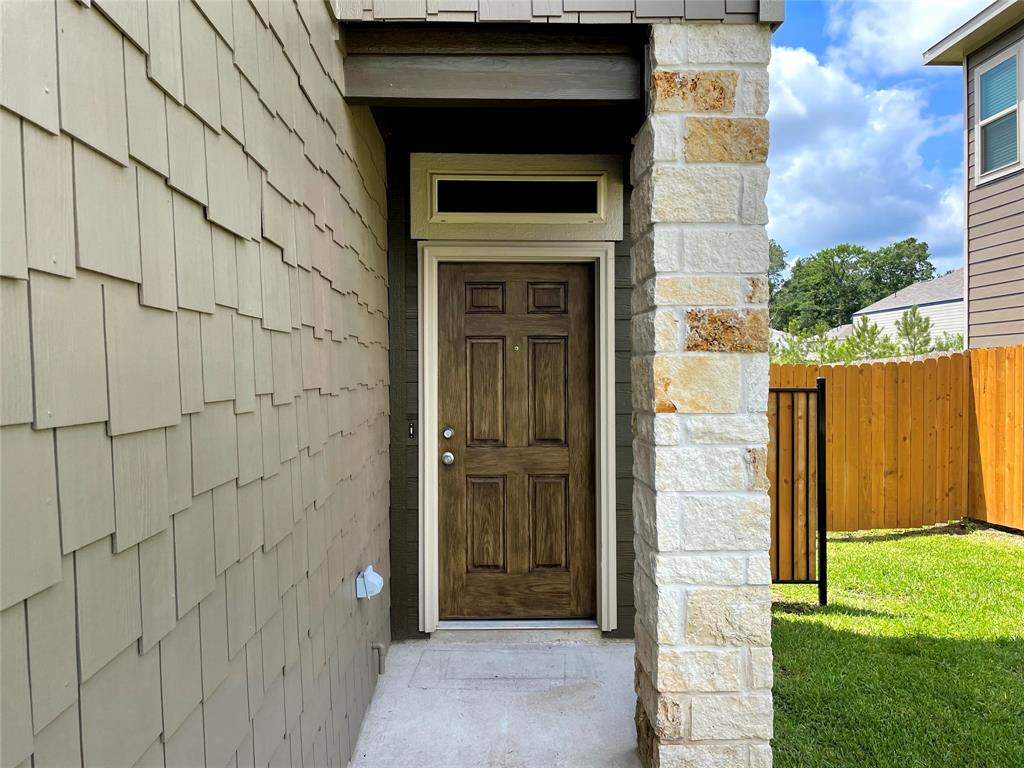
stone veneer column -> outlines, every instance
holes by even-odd
[[[759,24],[690,23],[653,25],[649,117],[636,139],[632,162],[634,247],[633,346],[634,471],[637,728],[644,766],[764,768],[771,765],[772,707],[772,666],[770,626],[770,513],[766,474],[768,360],[766,184],[769,28]]]

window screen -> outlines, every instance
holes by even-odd
[[[438,213],[503,213],[598,214],[598,179],[580,180],[452,179],[438,179],[436,204]]]
[[[981,119],[984,120],[1017,104],[1017,90],[1016,75],[1017,69],[1016,58],[1014,55],[981,75]]]
[[[986,71],[980,77],[980,97],[979,114],[981,137],[981,169],[983,173],[1016,163],[1018,159],[1018,108],[1017,57],[1013,56]]]

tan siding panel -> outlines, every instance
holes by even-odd
[[[110,412],[109,431],[114,435],[176,425],[181,419],[181,409],[177,352],[177,332],[174,314],[140,305],[138,289],[135,285],[118,281],[107,281],[104,292],[104,308]]]
[[[228,655],[233,658],[245,645],[255,632],[255,595],[253,561],[251,554],[230,567],[226,573],[227,605],[227,639]]]
[[[166,429],[166,438],[168,469],[168,511],[172,514],[190,507],[192,498],[191,437],[191,421],[184,418],[180,424]]]
[[[215,560],[216,573],[220,574],[239,559],[238,540],[238,517],[237,486],[233,480],[214,488],[212,492],[213,498]]]
[[[217,582],[215,573],[212,498],[210,493],[204,493],[195,497],[191,508],[173,515],[173,525],[175,545],[175,563],[177,610],[179,618],[184,615],[215,589]]]
[[[73,148],[75,195],[75,214],[79,266],[104,274],[136,282],[141,281],[141,264],[138,207],[135,171],[121,166],[81,144],[75,143]]]
[[[179,620],[172,631],[160,641],[160,658],[163,729],[165,741],[169,741],[201,701],[202,693],[201,665],[198,661],[202,658],[199,619],[199,608],[195,607]],[[171,763],[182,765],[187,763]]]
[[[150,53],[148,60],[148,75],[179,103],[183,102],[183,84],[180,15],[177,3],[160,0],[147,0],[147,8],[149,23]]]
[[[203,411],[192,416],[192,455],[193,493],[198,494],[237,477],[237,439],[236,422],[233,407],[230,402],[208,403]]]
[[[114,536],[115,550],[121,551],[168,527],[169,521],[166,435],[162,428],[113,437],[113,470],[116,531]]]
[[[203,369],[204,399],[206,403],[230,400],[235,397],[233,350],[233,327],[232,314],[218,307],[213,314],[204,314],[201,318],[201,334]]]
[[[127,648],[141,635],[140,581],[138,551],[133,548],[115,555],[109,538],[104,538],[75,552],[75,572],[79,645],[79,657],[82,679],[86,681]],[[133,656],[137,652],[133,645],[131,649]]]
[[[129,149],[131,156],[166,177],[169,171],[167,125],[164,93],[147,78],[147,57],[131,45],[125,45],[125,70]]]
[[[177,288],[174,246],[174,226],[171,191],[161,176],[141,166],[136,166],[139,216],[141,271],[140,302],[148,306],[172,311],[177,308]]]
[[[239,547],[240,557],[244,559],[262,545],[263,541],[262,524],[262,480],[256,480],[238,488],[239,518]]]
[[[203,724],[203,706],[196,706],[184,722],[167,740],[165,744],[165,760],[167,766],[201,766],[205,764],[205,758]]]
[[[36,2],[4,2],[0,7],[0,104],[54,134],[59,130],[56,28],[55,3],[51,0]]]
[[[247,713],[247,679],[245,658],[244,654],[238,654],[231,662],[228,676],[206,700],[203,709],[206,765],[226,765],[243,737],[249,725]]]
[[[28,288],[28,281],[5,278],[0,278],[0,347],[3,353],[3,385],[0,389],[0,425],[31,422],[33,414],[32,380]]]
[[[167,102],[167,124],[169,169],[168,184],[178,191],[203,204],[207,202],[207,186],[204,132],[202,122],[186,109],[171,102]]]
[[[4,609],[56,583],[61,577],[61,561],[54,454],[53,430],[35,431],[25,424],[0,428],[0,508],[4,509],[0,521],[0,609]]]
[[[0,110],[0,164],[5,170],[0,176],[0,274],[6,277],[27,278],[27,261],[25,219],[25,206],[22,159],[22,136],[21,121],[12,115]]]
[[[30,282],[30,297],[35,403],[35,424],[37,428],[72,425],[106,420],[108,414],[106,373],[102,362],[104,358],[102,287],[99,282],[80,277],[72,280],[37,272]]]
[[[81,747],[79,707],[76,701],[35,736],[34,745],[33,764],[35,768],[63,768],[81,765]]]
[[[260,412],[255,411],[237,414],[238,448],[238,485],[244,485],[262,476],[263,469],[263,461],[262,450],[263,444]]]
[[[223,306],[238,308],[238,283],[235,238],[230,232],[214,225],[212,229],[214,276],[214,293],[216,303]]]
[[[102,422],[56,429],[56,454],[62,545],[64,554],[70,553],[101,538],[108,536],[115,531],[112,443]]]
[[[176,192],[173,196],[177,290],[179,307],[210,313],[214,311],[214,284],[211,225],[205,219],[202,207]]]
[[[78,676],[75,617],[75,580],[73,556],[63,557],[61,580],[49,588],[30,597],[27,602],[29,665],[31,678],[32,714],[33,729],[38,733],[77,700],[78,693],[77,682]]]
[[[58,62],[61,95],[60,102],[61,129],[123,165],[128,163],[128,132],[122,38],[117,29],[92,8],[63,0],[57,3]]]
[[[235,383],[235,413],[246,413],[254,411],[256,406],[255,365],[253,346],[253,321],[235,314],[232,318],[233,326],[234,373]]]
[[[217,61],[215,32],[196,7],[192,0],[180,0],[181,37],[185,102],[206,124],[219,131],[221,126],[220,117],[219,90],[217,79]]]
[[[20,602],[0,613],[0,641],[4,651],[0,658],[0,683],[3,689],[3,695],[0,699],[0,737],[0,758],[4,765],[17,765],[30,756],[33,748],[30,689],[25,604]]]
[[[75,235],[72,142],[67,136],[54,136],[25,121],[23,125],[24,165],[32,170],[24,178],[27,260],[30,268],[70,277],[75,275]]]
[[[203,599],[199,606],[201,642],[203,650],[202,667],[203,691],[204,699],[209,699],[210,695],[229,673],[229,663],[226,603],[226,579],[221,576],[217,578],[215,586],[211,593]]]
[[[225,133],[218,134],[206,128],[205,132],[209,205],[207,213],[210,220],[240,236],[249,235],[248,216],[249,205],[248,192],[248,167],[242,146]]]
[[[200,318],[198,313],[180,309],[176,314],[178,330],[178,346],[181,404],[183,414],[196,413],[202,410],[204,405]]]
[[[174,628],[176,616],[174,566],[174,543],[172,530],[168,528],[139,543],[140,583],[140,597],[142,617],[142,629],[140,649],[144,654]]]
[[[83,683],[81,691],[81,711],[83,754],[85,765],[100,765],[112,768],[130,768],[142,755],[161,731],[159,655],[155,650],[141,656],[132,645],[89,680]]]

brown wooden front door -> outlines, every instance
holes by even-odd
[[[455,461],[439,467],[440,618],[525,618],[590,617],[595,615],[595,455],[594,272],[590,264],[518,264],[444,263],[439,266],[439,451],[451,451]],[[452,438],[443,437],[446,426],[455,431]]]

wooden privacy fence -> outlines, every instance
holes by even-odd
[[[973,350],[929,359],[830,366],[802,365],[772,365],[770,387],[812,387],[818,375],[826,379],[826,484],[828,529],[836,531],[916,527],[967,517],[1012,528],[1024,528],[1024,347]],[[785,464],[788,451],[801,450],[781,430],[778,435],[770,412],[770,451],[777,450]],[[791,515],[783,505],[776,511],[773,492],[773,515]]]

